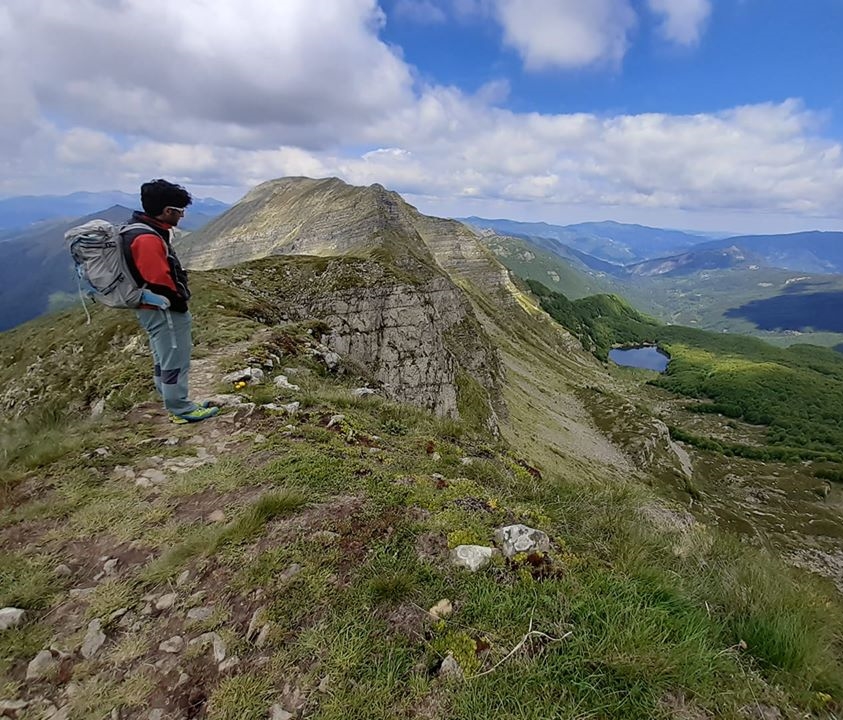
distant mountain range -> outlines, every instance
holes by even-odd
[[[9,231],[29,228],[35,224],[63,219],[73,219],[93,214],[103,209],[117,205],[133,209],[140,209],[140,196],[116,191],[103,192],[78,192],[66,195],[25,196],[13,197],[0,200],[0,239],[11,236]],[[181,226],[187,230],[193,230],[202,226],[228,209],[229,205],[212,198],[199,199],[195,198]]]
[[[472,218],[475,227],[481,228],[487,245],[511,271],[525,278],[536,280],[574,299],[598,292],[616,293],[630,300],[636,307],[665,321],[724,332],[755,333],[782,343],[799,341],[838,345],[843,331],[843,255],[843,232],[808,232],[783,235],[743,236],[704,240],[678,252],[626,263],[605,259],[611,255],[642,256],[665,244],[648,242],[643,226],[620,227],[615,223],[587,224],[589,236],[578,241],[575,227],[542,226],[552,237],[495,234],[507,229],[542,229],[541,224],[528,224]],[[604,239],[600,258],[579,249],[593,243],[596,234]],[[663,236],[676,243],[685,243],[690,234],[681,233],[677,236]],[[570,246],[557,238],[567,236]]]
[[[478,229],[525,239],[564,258],[577,261],[587,268],[619,277],[627,275],[686,274],[709,269],[751,265],[816,273],[843,273],[843,232],[827,232],[815,231],[776,235],[734,236],[716,239],[684,232],[610,222],[588,223],[565,226],[470,217],[462,220]]]
[[[59,298],[67,299],[67,294],[77,292],[78,288],[72,266],[72,261],[64,243],[64,231],[95,218],[100,218],[116,223],[124,222],[131,213],[128,208],[116,205],[105,210],[101,210],[86,216],[73,219],[39,223],[34,227],[0,243],[0,332],[39,316],[49,309],[51,295],[55,304]]]
[[[538,238],[554,240],[574,250],[610,263],[625,265],[660,256],[665,256],[684,251],[698,244],[712,240],[711,236],[680,231],[613,222],[592,222],[561,226],[544,223],[521,222],[504,219],[488,219],[476,217],[460,218],[460,221],[480,229],[490,229],[499,234],[526,238],[534,241]]]
[[[0,331],[8,329],[70,302],[78,289],[71,259],[65,245],[64,234],[70,228],[96,218],[104,219],[117,224],[127,222],[133,213],[131,206],[115,204],[105,209],[96,209],[84,215],[36,222],[23,229],[0,232]],[[210,216],[189,212],[186,218],[195,221],[183,223],[189,231],[198,221],[208,222]],[[213,205],[201,201],[196,204],[207,209],[219,208],[217,214],[224,212],[224,204]],[[65,209],[69,206],[57,202],[53,209]],[[95,194],[90,193],[76,193],[87,197]]]

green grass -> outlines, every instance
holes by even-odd
[[[272,679],[265,674],[245,674],[234,677],[223,679],[210,697],[208,712],[210,720],[262,720],[267,717],[267,712],[273,693]]]
[[[166,551],[143,570],[141,577],[146,583],[159,583],[174,577],[188,561],[197,556],[211,556],[227,546],[244,542],[258,535],[270,521],[277,517],[294,512],[308,502],[304,495],[295,490],[280,490],[265,494],[257,501],[243,510],[232,522],[221,526],[200,526],[189,532],[185,540]]]
[[[100,584],[79,617],[105,617],[120,607],[138,608],[145,593],[161,594],[185,567],[192,568],[189,584],[178,589],[180,612],[193,592],[203,591],[219,612],[201,628],[217,627],[242,663],[234,677],[208,677],[210,719],[265,718],[287,682],[299,684],[313,719],[432,717],[484,720],[491,718],[669,718],[664,698],[680,694],[700,717],[739,718],[742,706],[758,701],[780,707],[784,716],[831,718],[843,702],[843,606],[830,588],[715,530],[698,527],[686,535],[655,531],[641,521],[638,506],[653,500],[639,487],[583,472],[584,462],[563,473],[544,460],[483,432],[480,408],[486,402],[468,380],[461,394],[463,421],[445,420],[379,399],[351,399],[352,380],[313,373],[307,378],[302,411],[288,434],[285,418],[253,417],[267,442],[172,479],[155,501],[109,476],[114,463],[139,465],[143,456],[170,452],[106,420],[80,432],[78,451],[59,456],[33,472],[17,457],[8,466],[39,491],[30,501],[7,491],[21,505],[0,518],[3,533],[24,521],[53,519],[59,528],[42,538],[44,552],[72,547],[66,539],[131,540],[159,552],[153,563]],[[75,665],[72,718],[107,718],[114,706],[145,715],[149,700],[160,692],[143,668],[160,640],[157,621],[145,622],[137,634],[113,626],[102,658]],[[0,672],[22,672],[33,655],[60,632],[62,614],[48,611],[67,597],[52,573],[54,557],[5,552],[0,557],[0,602],[29,608],[30,623],[0,636]],[[419,557],[417,544],[422,534],[444,546],[470,541],[490,545],[495,527],[520,521],[545,530],[554,542],[545,573],[534,570],[530,560],[496,561],[476,574]],[[200,279],[211,301],[227,306],[215,319],[213,304],[205,305],[207,326],[225,337],[200,340],[206,350],[219,340],[220,347],[258,326],[239,313],[264,311],[258,294],[230,288],[223,272]],[[199,493],[215,494],[231,521],[219,525],[184,518],[184,506]],[[245,639],[244,622],[257,607],[271,630],[263,649]],[[436,678],[436,667],[452,653],[467,675],[461,682]],[[454,614],[437,622],[424,612],[444,598],[453,602]],[[283,289],[288,262],[260,264]],[[340,411],[347,416],[341,432],[325,429],[325,419]],[[799,357],[820,374],[831,367],[822,357]],[[99,443],[111,448],[110,458],[86,457]],[[510,656],[531,628],[550,637],[529,639]],[[320,259],[300,272],[322,272],[329,261]],[[524,325],[517,329],[526,338],[547,328]],[[329,540],[311,536],[324,527],[339,535]],[[68,403],[87,397],[81,388],[71,388]],[[534,478],[523,465],[541,465],[542,479]],[[353,262],[336,277],[352,280]],[[47,416],[38,429],[52,429]],[[317,690],[327,676],[328,692]],[[547,350],[547,363],[560,360]]]
[[[0,607],[14,607],[30,610],[38,610],[48,607],[54,594],[59,590],[59,584],[53,572],[53,567],[49,558],[33,557],[4,552],[0,554]]]

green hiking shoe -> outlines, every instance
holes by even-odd
[[[184,424],[198,422],[213,417],[219,413],[219,407],[213,406],[209,407],[196,407],[193,411],[180,415],[169,414],[170,421],[175,424]]]

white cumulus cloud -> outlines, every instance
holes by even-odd
[[[636,24],[636,14],[627,0],[508,0],[495,0],[496,15],[504,31],[505,42],[516,49],[521,55],[527,68],[533,70],[551,67],[574,68],[600,63],[619,64],[626,52],[629,44],[629,34]]]
[[[662,16],[660,31],[666,39],[679,45],[692,46],[698,43],[712,9],[710,0],[648,0],[649,8],[655,13]]]
[[[384,17],[375,0],[243,0],[236,8],[226,0],[120,0],[77,0],[73,7],[44,0],[5,0],[0,19],[0,195],[108,189],[136,190],[139,183],[161,175],[188,185],[196,193],[234,200],[259,181],[289,175],[338,176],[354,184],[380,183],[405,194],[429,212],[457,212],[491,206],[498,213],[561,221],[576,207],[596,218],[635,219],[657,224],[670,213],[702,213],[710,217],[752,212],[758,217],[828,217],[843,225],[843,146],[823,135],[823,116],[796,100],[751,105],[692,115],[515,112],[501,106],[509,87],[505,81],[493,82],[470,95],[456,88],[416,82],[417,72],[379,38]],[[532,65],[618,61],[633,23],[626,1],[467,0],[460,11],[498,13]],[[138,42],[138,28],[152,24],[161,29]],[[561,55],[550,38],[572,38]]]

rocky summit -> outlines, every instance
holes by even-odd
[[[593,323],[625,308],[610,298],[575,308],[507,273],[470,227],[424,215],[381,186],[355,188],[334,179],[285,178],[260,185],[206,228],[183,239],[179,251],[192,271],[195,354],[190,378],[192,394],[222,408],[218,417],[195,425],[170,425],[153,394],[148,349],[132,314],[94,307],[90,325],[78,309],[44,317],[0,336],[0,717],[4,720],[264,720],[268,718],[486,720],[490,718],[836,718],[843,702],[841,495],[836,479],[818,482],[810,463],[761,455],[758,425],[689,407],[689,398],[655,385],[652,374],[605,364],[598,351],[613,340]],[[754,443],[757,454],[728,455],[689,440],[704,434]]]

